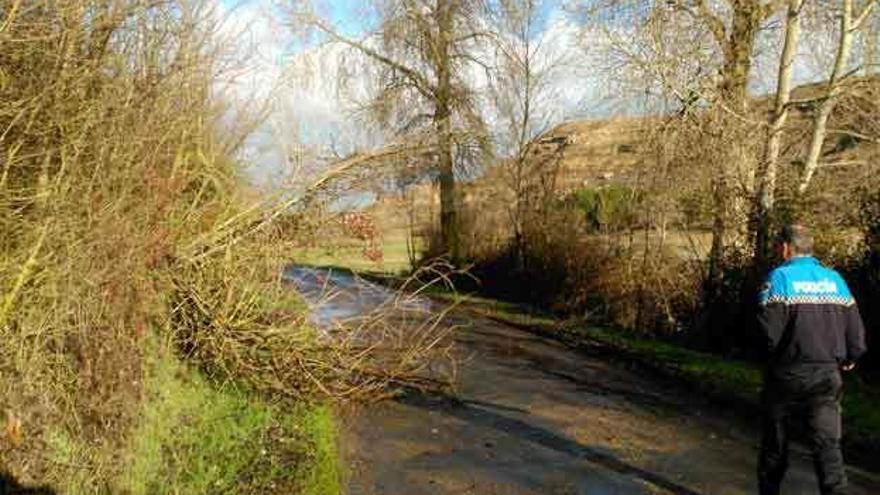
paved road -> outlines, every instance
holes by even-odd
[[[603,355],[576,351],[527,332],[461,311],[448,317],[464,327],[455,336],[461,367],[457,398],[408,393],[403,398],[367,408],[346,418],[342,444],[349,466],[349,494],[354,495],[478,494],[483,495],[554,494],[620,495],[625,494],[728,495],[753,493],[757,433],[751,424],[724,413],[666,380],[654,377]],[[798,453],[784,493],[803,495],[818,493],[807,455]],[[853,495],[880,494],[880,484],[874,475],[853,471]],[[357,292],[377,297],[376,288],[356,289],[343,275],[340,287],[346,286],[349,297],[337,298],[357,305]],[[308,276],[299,276],[299,285],[309,291]],[[328,312],[351,314],[332,307]]]

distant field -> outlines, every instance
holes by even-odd
[[[386,236],[382,241],[380,247],[383,253],[383,260],[378,263],[366,258],[363,254],[363,247],[359,244],[355,244],[350,241],[331,242],[326,245],[312,248],[301,248],[294,251],[293,256],[293,262],[299,264],[342,267],[358,272],[370,271],[397,274],[410,271],[412,267],[407,250],[407,243],[405,235]],[[421,248],[417,243],[417,249]]]
[[[359,272],[379,272],[397,275],[411,271],[412,267],[407,249],[407,235],[408,229],[391,226],[390,218],[380,217],[378,222],[383,225],[384,235],[380,245],[384,258],[379,264],[363,256],[363,245],[357,241],[347,238],[330,239],[321,245],[309,248],[298,248],[293,253],[293,262],[299,264],[342,267]],[[678,256],[683,260],[698,260],[707,258],[711,241],[711,234],[704,231],[681,231],[669,230],[663,243],[665,252]],[[658,234],[650,230],[646,239],[644,232],[635,232],[632,236],[624,233],[612,234],[605,239],[622,246],[631,245],[638,254],[647,241],[653,249],[660,244]],[[416,255],[420,254],[422,249],[422,238],[415,237]],[[584,235],[584,239],[600,237]]]
[[[684,260],[698,260],[707,258],[711,247],[711,232],[693,230],[689,231],[679,230],[669,230],[663,242],[663,247],[668,253],[673,253]],[[643,249],[646,243],[655,248],[660,244],[660,239],[656,231],[649,231],[646,239],[644,231],[638,231],[631,237],[627,234],[612,234],[611,238],[621,245],[626,245],[632,242],[632,246],[637,249]]]

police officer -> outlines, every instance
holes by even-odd
[[[764,408],[763,434],[758,469],[760,495],[777,495],[788,465],[789,428],[793,418],[805,419],[820,490],[823,495],[844,495],[847,483],[840,446],[842,381],[841,371],[853,370],[856,362],[866,351],[864,328],[855,300],[845,282],[837,272],[825,267],[812,255],[813,241],[808,229],[800,225],[792,225],[781,229],[776,248],[784,263],[771,272],[759,296],[758,320],[769,354],[762,399]]]

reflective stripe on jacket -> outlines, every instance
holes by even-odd
[[[843,278],[835,271],[825,267],[815,258],[807,256],[792,258],[771,272],[759,295],[758,321],[769,352],[771,365],[778,366],[817,363],[837,364],[846,361],[855,361],[866,352],[865,331],[856,302]]]

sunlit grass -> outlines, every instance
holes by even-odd
[[[169,355],[149,362],[150,376],[145,388],[146,397],[142,417],[128,444],[125,475],[119,482],[118,491],[135,494],[202,494],[207,493],[272,494],[304,493],[314,495],[332,495],[340,493],[339,471],[335,448],[336,431],[331,412],[323,406],[301,404],[294,407],[268,403],[233,387],[217,388]]]
[[[379,262],[368,259],[363,254],[362,246],[350,242],[330,243],[326,246],[297,248],[292,254],[292,263],[316,266],[331,266],[345,268],[357,272],[378,272],[392,274],[407,273],[413,269],[407,247],[407,240],[399,235],[384,239],[379,246],[383,253],[383,259]]]

